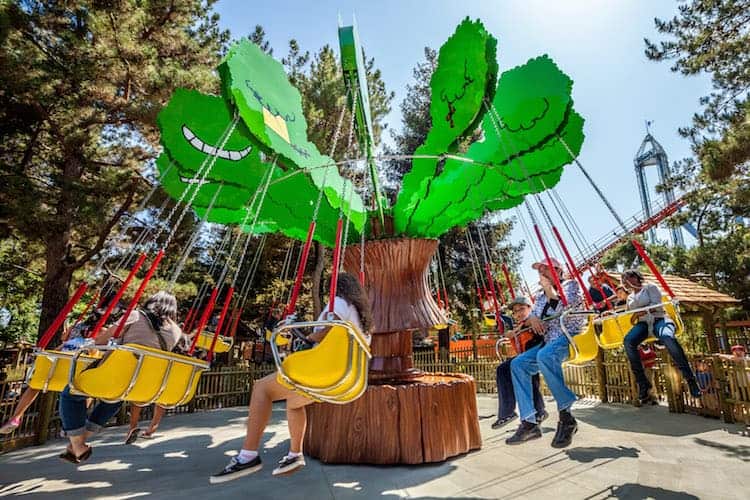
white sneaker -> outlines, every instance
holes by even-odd
[[[293,474],[306,465],[304,457],[302,454],[295,456],[291,456],[287,455],[278,462],[278,466],[273,470],[272,474],[273,476],[288,475]]]

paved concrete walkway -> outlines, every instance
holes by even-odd
[[[59,499],[124,498],[153,495],[157,498],[201,499],[210,497],[239,498],[321,499],[470,498],[598,499],[607,498],[683,498],[750,499],[750,440],[743,428],[696,416],[669,414],[664,407],[640,408],[580,401],[574,411],[579,420],[579,431],[572,446],[563,451],[549,447],[556,423],[554,416],[544,424],[544,438],[512,448],[503,442],[512,429],[490,430],[496,400],[489,396],[478,397],[484,448],[441,464],[408,467],[332,466],[308,458],[308,467],[288,478],[273,478],[270,473],[276,461],[287,451],[288,442],[283,406],[277,405],[264,440],[263,456],[265,468],[257,474],[215,487],[208,484],[208,476],[222,467],[238,447],[244,432],[245,410],[237,408],[165,418],[159,437],[130,446],[121,445],[125,428],[111,428],[93,441],[94,453],[89,462],[77,468],[56,458],[66,443],[62,440],[0,456],[0,496]]]

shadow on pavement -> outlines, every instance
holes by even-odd
[[[662,500],[698,500],[700,497],[681,491],[675,491],[666,489],[659,487],[652,487],[634,483],[627,483],[620,485],[614,485],[586,498],[586,500],[601,499],[637,499],[652,498]]]
[[[727,457],[739,459],[745,462],[750,462],[750,446],[744,444],[733,446],[715,442],[700,438],[695,438],[694,441],[697,444],[717,449],[723,452]]]
[[[730,425],[715,419],[703,418],[698,418],[692,415],[670,413],[666,407],[658,406],[637,408],[627,405],[603,404],[593,408],[574,408],[573,413],[576,419],[601,429],[676,437],[693,435],[718,430],[731,432]]]
[[[622,447],[606,447],[577,447],[563,451],[571,460],[583,463],[589,463],[599,459],[635,458],[639,457],[640,450],[636,448]]]

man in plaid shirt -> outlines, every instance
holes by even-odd
[[[511,363],[512,379],[522,421],[515,434],[506,440],[506,444],[517,444],[541,437],[541,429],[537,422],[536,411],[533,404],[531,379],[532,375],[541,372],[557,403],[559,414],[559,420],[552,446],[556,448],[562,448],[571,444],[573,435],[577,430],[577,423],[569,411],[577,397],[566,385],[563,377],[562,364],[569,357],[569,343],[563,331],[558,318],[564,311],[563,302],[556,287],[552,273],[557,273],[569,309],[581,305],[582,293],[578,284],[574,279],[563,281],[562,265],[555,259],[550,259],[554,269],[549,268],[547,261],[535,263],[532,268],[538,271],[542,291],[537,295],[532,313],[528,321],[533,329],[545,338],[544,344],[530,349],[513,359]],[[570,315],[565,318],[565,329],[573,336],[583,329],[585,319],[580,316]]]

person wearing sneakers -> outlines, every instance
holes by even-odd
[[[519,417],[515,411],[516,401],[511,374],[511,364],[513,357],[501,363],[496,369],[496,378],[499,404],[497,420],[491,425],[492,429],[499,429]],[[526,321],[531,314],[532,303],[528,297],[518,295],[510,304],[513,321],[516,327],[514,330],[508,330],[508,335],[512,335],[519,330],[528,328]],[[532,376],[532,382],[533,400],[538,422],[540,423],[548,417],[539,387],[540,382],[538,373]],[[535,334],[532,339],[523,346],[528,349],[543,343],[543,337]]]
[[[652,386],[647,377],[639,354],[638,347],[649,335],[653,335],[664,345],[687,382],[691,395],[697,398],[702,394],[695,376],[682,347],[675,336],[676,326],[666,313],[662,305],[662,293],[655,284],[645,282],[642,274],[637,269],[631,269],[623,272],[621,278],[622,284],[631,292],[627,300],[627,310],[639,309],[651,306],[657,306],[648,310],[634,313],[631,321],[633,326],[623,340],[624,348],[639,389],[639,398],[641,405],[656,404],[656,399],[650,392]]]
[[[540,372],[556,401],[559,413],[557,430],[552,442],[552,447],[561,448],[568,446],[572,441],[572,437],[577,431],[577,423],[570,410],[577,397],[566,385],[563,376],[562,363],[569,357],[569,343],[558,320],[542,321],[562,314],[564,306],[560,293],[564,293],[569,308],[574,308],[581,303],[582,293],[578,283],[572,279],[563,281],[562,265],[555,259],[551,259],[552,270],[546,261],[536,263],[531,267],[538,272],[542,290],[535,300],[533,310],[527,321],[533,330],[544,337],[545,343],[531,348],[515,358],[511,363],[511,372],[514,390],[518,402],[521,423],[514,435],[506,440],[506,444],[513,445],[541,437],[541,429],[538,423],[538,416],[533,401],[531,376]],[[574,335],[582,330],[584,322],[582,316],[570,315],[565,318],[565,328],[569,334]],[[557,289],[552,272],[556,274],[561,283],[562,290]]]
[[[246,436],[241,449],[222,470],[210,477],[210,484],[223,483],[259,471],[262,467],[262,462],[258,452],[262,436],[270,418],[274,401],[286,401],[286,412],[291,441],[289,453],[281,459],[272,474],[276,476],[292,474],[306,465],[302,450],[302,443],[306,428],[306,414],[305,407],[313,401],[277,383],[277,374],[273,373],[257,381],[253,385],[250,402]],[[338,278],[333,310],[334,319],[349,321],[363,333],[369,342],[373,321],[369,303],[364,290],[356,278],[349,273],[341,273]],[[329,328],[322,328],[313,332],[306,338],[317,343],[322,342]],[[329,305],[325,306],[318,320],[325,320],[328,316]]]

